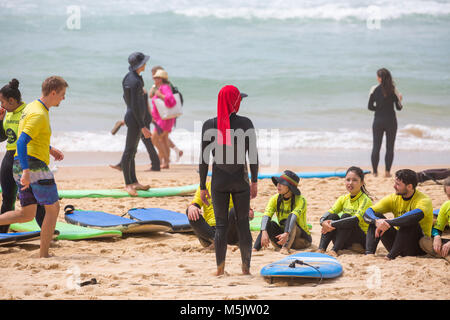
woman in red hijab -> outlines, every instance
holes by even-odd
[[[250,274],[250,266],[252,239],[249,226],[249,219],[250,199],[256,198],[257,192],[258,158],[256,142],[256,133],[252,122],[249,118],[237,115],[242,98],[248,96],[231,85],[227,85],[221,89],[218,96],[217,117],[207,120],[202,126],[202,148],[199,167],[201,196],[203,202],[209,205],[209,199],[212,199],[216,223],[216,229],[214,243],[216,255],[217,271],[216,275],[224,274],[227,245],[228,214],[230,197],[232,198],[236,214],[242,263],[242,270],[244,274]],[[209,166],[210,152],[213,156],[211,190],[210,196],[205,186]],[[247,155],[251,174],[251,183],[250,185],[247,164]]]

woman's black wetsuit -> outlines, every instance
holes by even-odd
[[[222,265],[225,261],[227,246],[227,240],[230,194],[235,208],[239,238],[239,244],[243,266],[250,267],[252,240],[248,217],[250,206],[250,189],[246,156],[248,154],[252,182],[257,182],[258,168],[258,161],[255,130],[251,120],[232,112],[230,116],[231,146],[223,145],[219,146],[217,142],[217,118],[210,119],[205,122],[202,129],[201,157],[199,166],[200,180],[200,189],[205,190],[210,155],[212,151],[213,158],[211,188],[211,194],[216,222],[215,243],[216,258],[217,266]]]
[[[371,160],[374,174],[378,173],[377,168],[378,170],[379,156],[384,132],[386,135],[386,144],[385,169],[389,173],[393,162],[394,152],[394,147],[397,129],[397,123],[396,114],[394,110],[394,105],[397,110],[402,110],[402,105],[395,93],[394,93],[387,97],[384,97],[381,85],[379,85],[371,92],[368,104],[368,109],[375,112],[374,120],[372,128],[373,130],[373,147],[371,156]]]

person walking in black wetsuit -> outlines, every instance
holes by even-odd
[[[396,89],[390,72],[387,69],[383,68],[377,71],[377,78],[379,85],[375,86],[371,89],[368,106],[368,110],[375,111],[374,121],[372,126],[373,132],[373,147],[371,156],[371,160],[373,169],[373,173],[376,177],[378,174],[378,165],[381,146],[384,133],[386,133],[385,177],[390,177],[390,170],[392,165],[394,154],[394,147],[397,130],[397,123],[396,114],[394,110],[394,105],[397,110],[401,110],[402,106],[401,102],[402,98],[401,94]]]
[[[231,194],[236,215],[243,274],[250,274],[250,267],[252,240],[249,224],[250,199],[256,198],[257,192],[258,159],[256,143],[256,134],[252,122],[249,118],[237,115],[242,98],[246,94],[241,94],[237,88],[231,85],[226,85],[220,91],[218,97],[218,117],[207,120],[203,125],[200,162],[199,166],[201,195],[202,202],[208,205],[211,197],[216,221],[216,231],[214,240],[217,268],[216,276],[224,274],[227,245],[227,232],[229,221],[229,203]],[[208,191],[206,185],[210,154],[212,151],[213,157],[211,187],[211,196]],[[249,182],[246,155],[248,154],[251,176],[251,185]]]
[[[148,190],[150,186],[144,186],[138,183],[135,170],[135,156],[137,151],[137,147],[142,134],[147,139],[151,138],[151,134],[146,125],[147,120],[146,115],[148,113],[147,106],[147,95],[144,88],[144,83],[143,79],[140,75],[145,69],[149,57],[139,52],[134,52],[128,57],[129,67],[129,72],[124,78],[122,83],[124,92],[124,99],[127,106],[127,110],[125,116],[125,123],[127,126],[127,132],[125,149],[120,163],[121,163],[126,186],[126,191],[132,196],[137,196],[137,190]]]
[[[18,128],[22,113],[26,106],[22,99],[20,90],[18,88],[20,82],[16,79],[12,79],[9,83],[0,89],[0,95],[1,107],[8,113],[2,112],[0,115],[0,142],[7,140],[6,152],[1,164],[0,175],[0,180],[2,192],[2,198],[1,213],[14,210],[17,196],[17,186],[13,176],[13,169],[14,155],[16,151],[16,145],[18,137]],[[37,205],[36,220],[41,227],[45,214],[45,208],[41,205]],[[0,227],[0,233],[5,233],[9,230],[9,225],[4,225]]]

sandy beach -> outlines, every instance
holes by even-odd
[[[241,272],[239,248],[229,247],[226,264],[226,275],[218,277],[212,276],[215,269],[215,252],[203,252],[197,238],[192,234],[157,233],[111,239],[78,241],[58,240],[51,245],[52,258],[40,259],[35,257],[39,248],[39,241],[0,247],[0,272],[3,276],[0,285],[0,299],[41,299],[126,300],[131,299],[196,300],[271,299],[280,300],[331,299],[359,300],[382,299],[450,299],[450,284],[449,263],[443,259],[427,257],[401,257],[391,261],[384,260],[386,251],[380,243],[376,256],[369,257],[346,251],[337,258],[343,266],[344,272],[342,276],[315,286],[315,281],[303,283],[276,282],[270,285],[259,273],[262,267],[284,256],[272,248],[252,254],[251,276],[243,276]],[[301,179],[300,189],[308,201],[307,218],[312,227],[313,246],[308,251],[317,248],[320,236],[319,219],[341,194],[346,192],[342,179],[337,178],[321,179]],[[157,207],[183,212],[193,196],[180,196],[163,198],[141,198],[61,199],[61,208],[70,203],[79,209],[103,211],[119,215],[134,207]],[[59,189],[106,189],[122,187],[123,177],[119,171],[104,167],[59,167],[55,175]],[[198,183],[198,174],[194,165],[172,165],[171,169],[160,172],[146,172],[147,166],[138,166],[137,174],[141,183],[147,183],[154,187],[179,186]],[[368,174],[366,181],[368,189],[376,201],[393,191],[391,178],[374,177]],[[258,196],[250,205],[258,211],[263,211],[268,200],[276,191],[271,180],[260,180]],[[432,182],[426,182],[417,188],[431,197],[435,209],[447,200],[442,187]],[[322,167],[288,167],[295,171],[330,171],[336,168]],[[95,278],[98,284],[79,287],[73,284]],[[412,167],[416,172],[431,167]],[[62,209],[58,221],[64,221]],[[253,240],[257,237],[257,232],[252,232]]]

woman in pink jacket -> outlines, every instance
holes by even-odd
[[[176,102],[171,89],[168,79],[167,71],[159,69],[153,76],[154,82],[157,90],[152,98],[152,103],[153,107],[151,112],[155,129],[152,135],[152,141],[158,150],[160,156],[162,169],[169,168],[170,147],[169,146],[169,135],[175,123],[175,118],[166,120],[162,120],[155,103],[156,99],[160,99],[164,101],[165,105],[170,108],[175,106]]]

